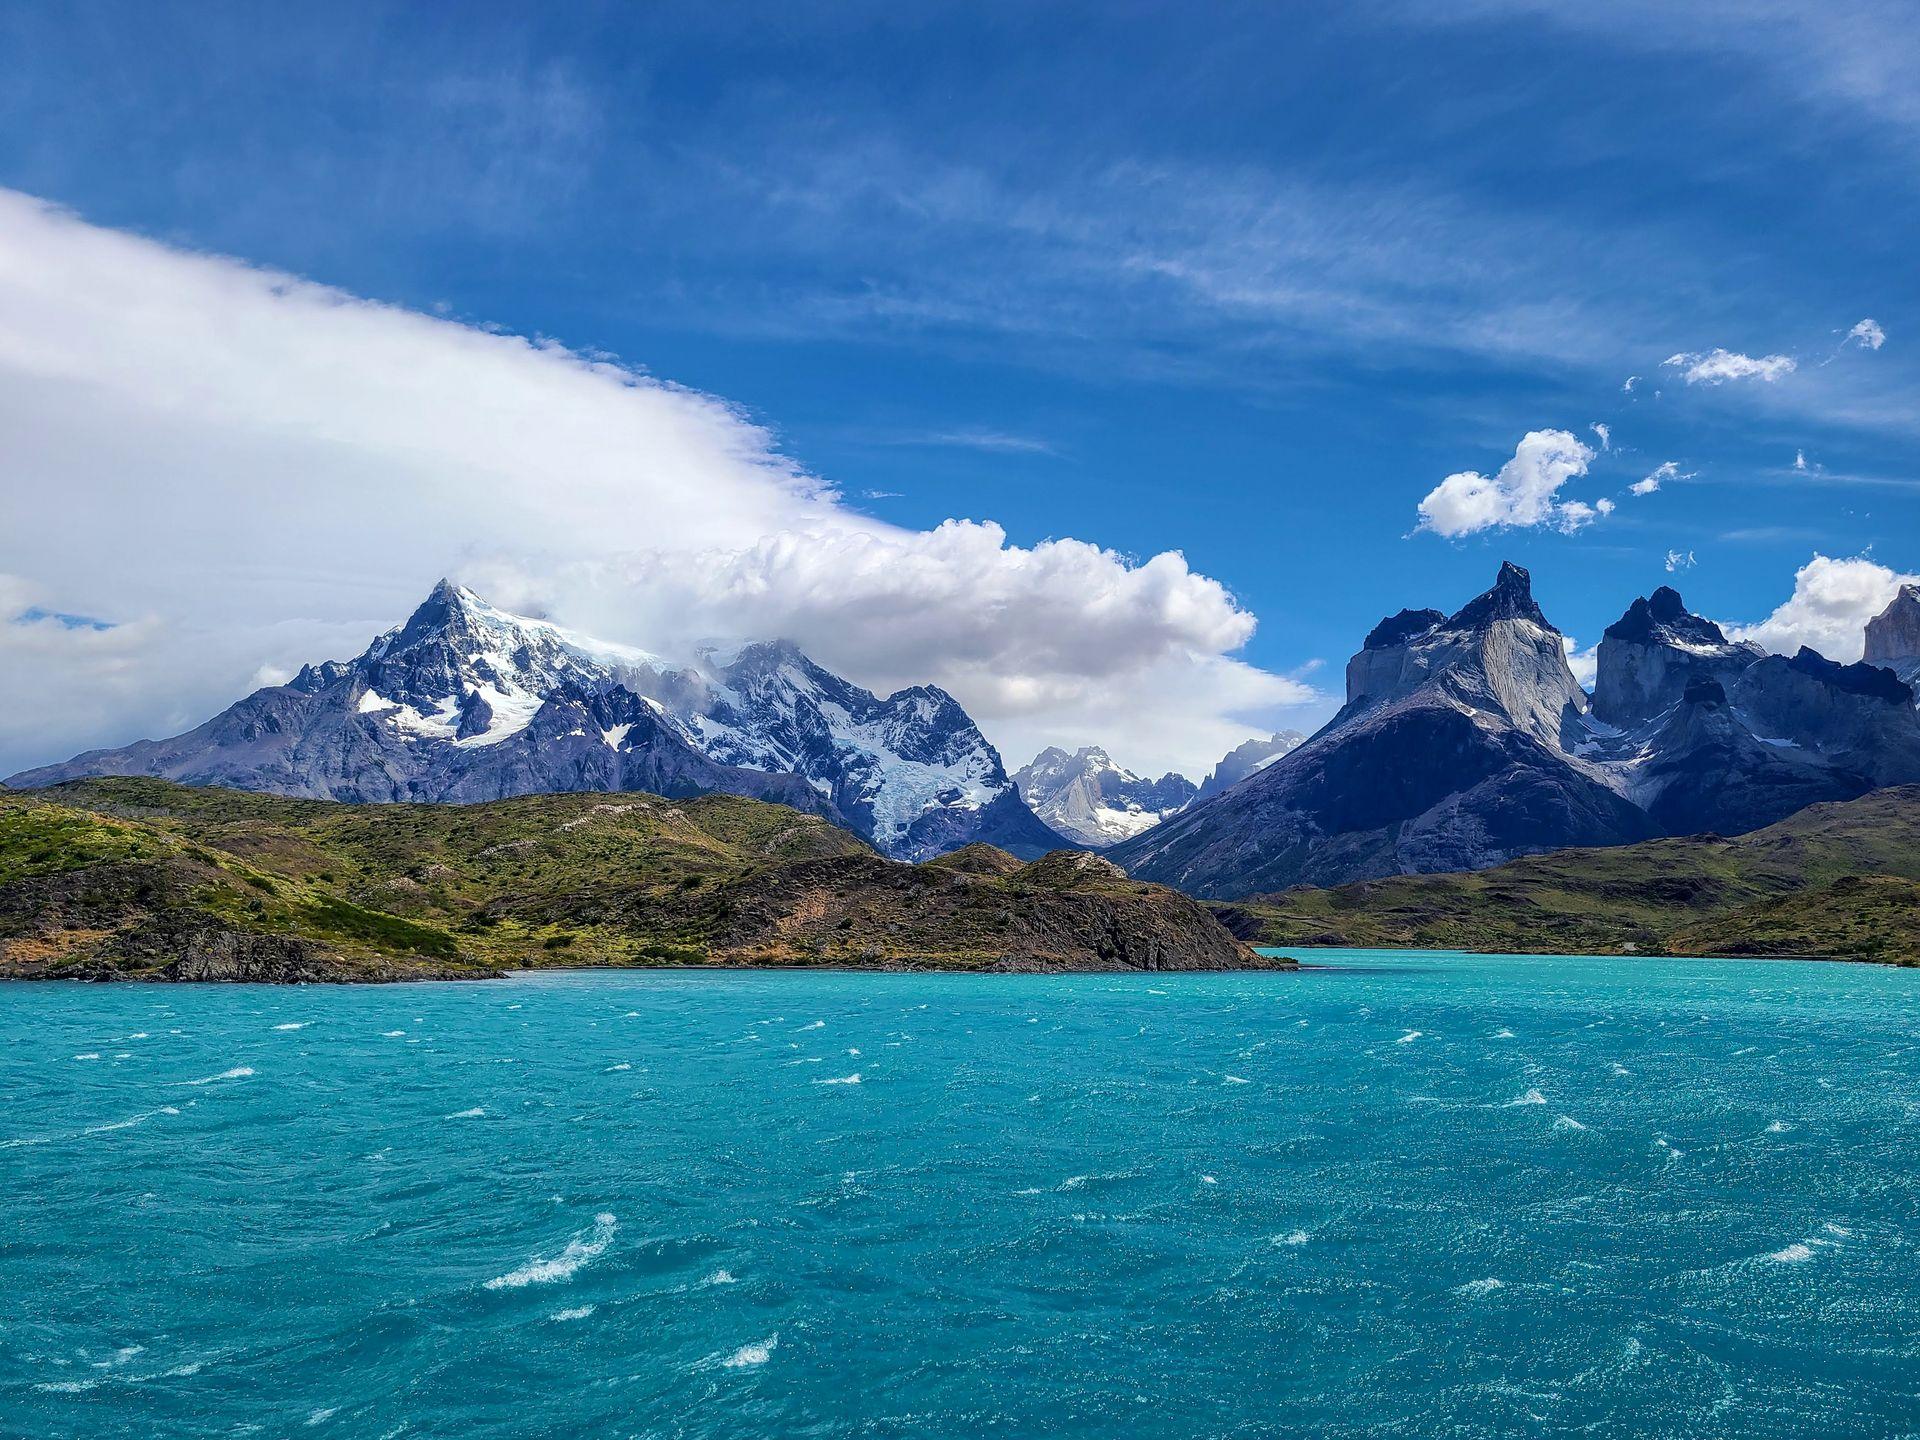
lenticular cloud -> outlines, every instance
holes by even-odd
[[[1256,623],[1225,589],[1171,552],[1139,560],[1072,538],[1018,546],[994,523],[958,520],[918,533],[862,516],[727,402],[558,345],[422,315],[269,270],[96,227],[25,195],[0,190],[0,413],[14,469],[36,482],[0,490],[0,659],[40,704],[0,715],[0,774],[97,745],[183,729],[306,661],[351,654],[407,612],[440,573],[461,575],[504,604],[536,607],[593,633],[663,651],[693,635],[785,636],[870,686],[931,681],[952,690],[1005,749],[1100,739],[1133,764],[1202,766],[1256,727],[1240,718],[1311,698],[1305,687],[1234,659]]]

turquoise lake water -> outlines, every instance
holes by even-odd
[[[0,991],[0,1434],[27,1436],[1561,1436],[1888,1436],[1920,1433],[1920,974],[1849,965],[1342,953],[1301,974],[1041,978],[831,974],[568,973],[483,984],[332,988],[11,985]]]

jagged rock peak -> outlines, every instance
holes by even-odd
[[[1385,618],[1368,633],[1363,642],[1363,649],[1381,649],[1401,644],[1429,631],[1446,620],[1447,616],[1439,610],[1424,608],[1420,609],[1403,609],[1395,615]]]
[[[1680,594],[1669,586],[1660,586],[1649,596],[1636,599],[1620,619],[1608,627],[1604,633],[1607,638],[1638,643],[1670,643],[1677,641],[1699,644],[1724,645],[1728,643],[1725,634],[1716,623],[1688,611]]]
[[[1553,629],[1532,596],[1530,574],[1525,568],[1503,561],[1494,585],[1445,621],[1445,628],[1451,630],[1478,629],[1499,620],[1517,619],[1529,621],[1546,629]]]
[[[1902,586],[1884,611],[1867,622],[1865,634],[1865,660],[1874,664],[1920,658],[1920,585],[1907,584]]]

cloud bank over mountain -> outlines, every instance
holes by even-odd
[[[0,425],[8,436],[8,484],[0,490],[0,667],[35,702],[0,715],[0,770],[191,723],[315,653],[353,654],[442,571],[470,576],[501,601],[666,653],[704,638],[782,635],[876,689],[929,680],[953,691],[999,744],[1015,755],[1096,732],[1132,765],[1201,767],[1279,707],[1312,699],[1308,687],[1234,659],[1256,622],[1226,589],[1172,551],[1141,560],[1077,539],[1015,545],[995,523],[957,518],[922,533],[861,516],[737,408],[604,357],[369,301],[273,271],[94,226],[30,197],[0,190]]]

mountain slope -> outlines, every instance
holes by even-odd
[[[651,795],[542,794],[475,805],[350,805],[116,777],[0,796],[0,977],[317,980],[482,977],[525,965],[801,964],[1027,970],[1220,968],[1262,963],[1186,896],[1131,881],[1093,858],[1065,852],[1028,864],[983,846],[918,867],[885,860],[822,818],[719,794],[678,802]]]
[[[751,645],[722,665],[680,668],[642,650],[610,644],[493,607],[444,580],[402,626],[381,636],[356,660],[307,666],[288,685],[261,689],[185,735],[87,754],[11,778],[15,787],[41,786],[93,775],[142,775],[298,796],[354,801],[474,801],[548,792],[641,790],[677,797],[720,792],[773,801],[844,823],[891,855],[917,859],[982,838],[1035,857],[1060,842],[1026,810],[992,749],[953,699],[926,686],[881,700],[815,665],[789,645]]]
[[[1696,836],[1530,857],[1480,872],[1391,877],[1324,889],[1298,889],[1235,903],[1229,910],[1239,932],[1262,943],[1442,948],[1491,952],[1640,953],[1824,956],[1920,965],[1920,785],[1885,789],[1852,801],[1814,805],[1790,818],[1740,837]]]
[[[1085,747],[1072,754],[1051,746],[1014,774],[1013,780],[1029,807],[1050,827],[1073,841],[1096,848],[1110,845],[1144,832],[1191,803],[1197,788],[1183,776],[1171,772],[1153,781],[1119,767],[1100,747]]]

